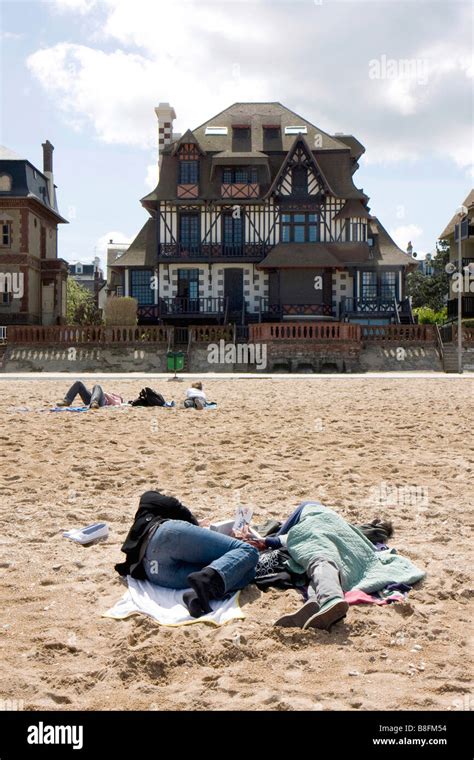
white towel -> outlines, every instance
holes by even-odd
[[[115,606],[103,613],[103,617],[110,617],[116,619],[122,619],[137,613],[142,613],[151,617],[161,624],[169,626],[178,626],[204,622],[219,626],[232,620],[246,618],[239,604],[240,591],[222,601],[211,601],[212,612],[199,618],[192,618],[182,600],[184,591],[165,588],[152,583],[147,580],[137,580],[127,575],[128,588],[121,600],[117,602]]]

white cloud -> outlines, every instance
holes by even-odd
[[[156,161],[151,164],[147,166],[145,181],[145,185],[147,189],[151,190],[155,189],[158,183],[158,165]]]
[[[105,233],[97,239],[94,248],[95,254],[103,258],[111,239],[114,243],[121,244],[130,244],[136,235],[127,235],[121,231],[113,230]]]
[[[90,11],[96,47],[64,43],[36,52],[27,60],[31,71],[76,130],[91,126],[100,140],[147,148],[156,145],[156,124],[153,108],[160,101],[170,101],[178,115],[176,130],[192,128],[235,101],[280,100],[327,131],[347,131],[356,135],[368,148],[364,159],[371,163],[397,162],[431,156],[449,158],[458,166],[466,169],[472,164],[470,99],[466,85],[472,73],[469,7],[463,4],[436,4],[436,13],[425,13],[430,3],[388,3],[371,5],[370,29],[358,3],[344,3],[344,22],[341,26],[341,3],[275,3],[268,0],[213,2],[206,0],[104,0],[55,0],[56,7],[83,15]],[[370,78],[371,60],[395,60],[395,74]]]
[[[53,0],[53,4],[56,9],[63,12],[69,12],[67,11],[77,12],[84,15],[88,13],[96,4],[96,0]]]
[[[408,243],[409,242],[415,243],[423,234],[423,229],[415,224],[410,224],[408,225],[400,226],[390,230],[390,235],[402,250],[406,251]]]

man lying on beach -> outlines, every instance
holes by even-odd
[[[76,396],[79,394],[84,404],[91,409],[97,409],[104,406],[115,406],[120,405],[124,402],[121,396],[111,393],[106,393],[99,384],[95,384],[90,392],[81,381],[76,381],[71,387],[63,399],[57,402],[57,406],[71,406]]]
[[[243,588],[254,580],[256,567],[259,557],[257,549],[241,540],[207,529],[204,524],[206,520],[199,523],[190,510],[173,497],[166,496],[156,491],[147,491],[141,496],[138,510],[135,515],[134,522],[122,547],[122,551],[126,554],[126,561],[114,566],[121,576],[130,575],[134,578],[147,579],[152,583],[171,589],[186,589],[183,600],[191,616],[197,618],[211,612],[210,601],[221,599],[229,593]]]
[[[189,407],[202,410],[206,406],[207,400],[206,395],[203,390],[203,386],[201,382],[195,382],[187,389],[186,394],[186,399],[184,402],[185,407]]]
[[[274,625],[289,627],[327,629],[346,616],[349,606],[344,597],[344,592],[356,589],[370,593],[382,589],[390,583],[398,582],[412,584],[424,578],[424,572],[415,567],[408,559],[388,552],[377,552],[373,542],[367,538],[384,543],[392,534],[391,523],[384,521],[374,521],[361,529],[348,523],[334,511],[316,502],[303,502],[279,530],[277,536],[256,541],[250,539],[249,543],[260,550],[285,547],[291,558],[288,563],[289,569],[295,573],[306,573],[309,580],[308,601],[294,613],[281,616]]]

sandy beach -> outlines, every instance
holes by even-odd
[[[0,552],[1,595],[0,644],[0,700],[16,700],[23,709],[98,710],[285,710],[464,710],[473,708],[470,676],[472,580],[470,576],[474,457],[473,426],[474,383],[467,379],[310,378],[306,379],[204,380],[208,396],[219,404],[215,411],[126,408],[76,414],[41,411],[63,396],[73,376],[58,380],[1,381]],[[215,628],[204,624],[168,629],[141,615],[118,622],[101,616],[125,591],[114,568],[142,492],[154,487],[178,497],[201,518],[231,518],[238,503],[253,506],[256,525],[271,516],[283,520],[301,500],[317,498],[356,524],[382,514],[393,520],[395,534],[390,544],[428,572],[404,602],[382,607],[351,607],[347,618],[330,632],[274,628],[272,621],[301,604],[296,590],[260,592],[252,585],[240,595],[246,619]],[[132,399],[146,383],[168,398],[181,398],[187,384],[108,379],[104,388]],[[105,520],[111,529],[108,540],[89,547],[78,546],[62,537],[63,531],[99,520]],[[389,503],[379,506],[384,494],[390,494]]]

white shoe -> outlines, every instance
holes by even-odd
[[[83,545],[91,543],[100,539],[107,538],[109,531],[107,524],[102,522],[93,524],[82,529],[74,529],[63,533],[63,536],[72,540],[75,542]]]

